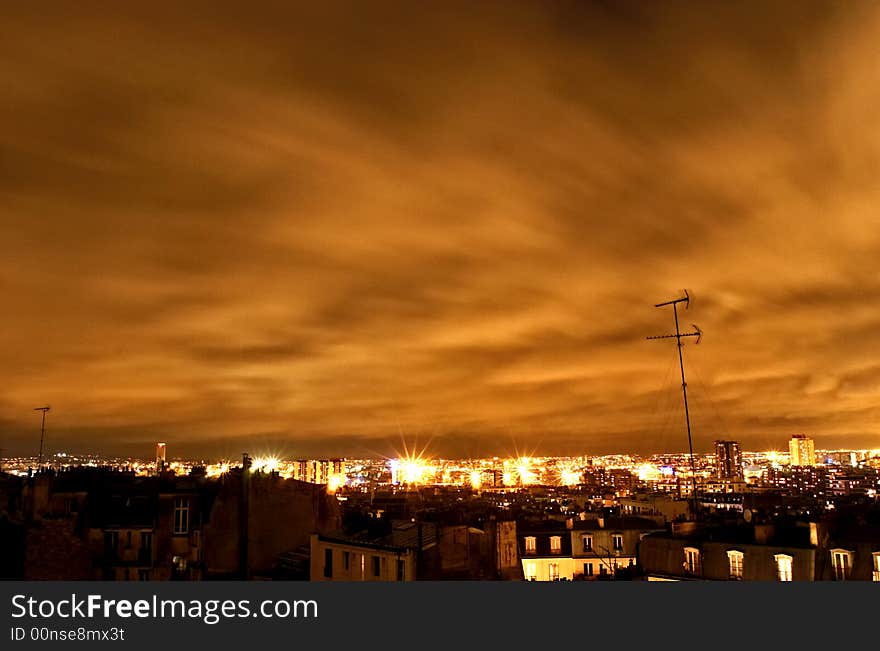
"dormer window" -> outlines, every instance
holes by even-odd
[[[561,536],[550,536],[550,549],[551,553],[556,554],[560,554],[562,550],[561,543]]]
[[[729,562],[729,579],[740,580],[743,578],[743,562],[744,556],[743,552],[736,550],[728,550],[727,554]]]
[[[593,552],[593,539],[592,535],[583,535],[582,538],[582,552]]]
[[[528,554],[536,554],[536,537],[532,536],[528,536],[524,538],[525,546],[525,552]]]
[[[623,535],[619,533],[613,533],[612,536],[612,546],[614,550],[619,552],[623,550]]]
[[[833,573],[834,571],[834,579],[838,581],[844,581],[849,578],[852,565],[853,552],[843,549],[831,549]]]
[[[782,554],[778,554],[774,556],[777,567],[777,577],[779,581],[785,582],[789,582],[793,580],[792,575],[792,563],[793,559],[790,555]]]
[[[700,570],[700,553],[699,549],[691,547],[686,547],[684,550],[684,571],[690,574],[698,574]]]

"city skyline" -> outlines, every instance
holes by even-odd
[[[127,453],[163,441],[182,454],[230,457],[261,447],[285,454],[343,456],[392,450],[403,440],[429,442],[438,455],[686,450],[687,444],[674,345],[644,339],[672,330],[671,315],[652,306],[689,289],[694,303],[680,314],[683,330],[696,322],[705,334],[700,344],[684,346],[695,451],[706,453],[716,440],[738,440],[745,449],[781,448],[793,434],[807,433],[819,448],[880,448],[880,367],[869,355],[880,346],[877,190],[879,81],[873,68],[880,49],[880,8],[870,3],[736,3],[698,12],[699,3],[580,3],[560,1],[458,7],[447,3],[262,7],[259,12],[231,7],[207,25],[204,8],[76,5],[50,16],[29,6],[3,8],[12,32],[0,48],[7,89],[0,149],[0,284],[4,297],[0,446],[6,455],[36,454],[40,435],[39,406],[48,405],[45,449]]]

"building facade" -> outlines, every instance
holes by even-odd
[[[790,466],[817,466],[816,462],[815,447],[813,439],[803,434],[792,435],[792,437],[789,442]]]
[[[573,577],[588,580],[606,578],[611,578],[621,570],[628,568],[636,568],[639,543],[648,534],[665,530],[661,518],[656,519],[637,517],[613,517],[572,521],[570,533],[571,539],[572,557],[574,562]]]
[[[325,536],[315,534],[311,535],[310,553],[310,581],[339,581],[354,582],[377,581],[383,582],[416,580],[418,550],[405,547],[398,547],[371,542]]]
[[[716,440],[714,443],[715,455],[715,473],[718,478],[732,480],[743,480],[743,467],[742,456],[739,443],[737,441],[723,440]]]

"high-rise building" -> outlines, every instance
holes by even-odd
[[[719,478],[728,479],[743,479],[743,469],[742,456],[739,443],[737,441],[723,440],[718,440],[714,442],[715,450],[715,455],[716,473]]]
[[[166,443],[162,442],[158,442],[156,445],[156,473],[161,474],[165,470],[166,458]]]
[[[333,485],[337,487],[345,484],[346,474],[346,464],[344,459],[331,459],[309,460],[295,460],[292,465],[293,471],[292,475],[294,479],[311,483]]]
[[[790,458],[790,466],[816,466],[814,442],[812,438],[808,437],[804,434],[797,434],[792,436],[789,442]]]

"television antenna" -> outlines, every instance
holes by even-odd
[[[34,411],[42,411],[41,426],[41,434],[39,451],[38,460],[38,469],[42,466],[43,452],[44,440],[45,436],[46,414],[52,408],[48,405],[43,407],[35,408]]]
[[[685,296],[654,305],[658,308],[672,306],[674,315],[675,333],[647,337],[648,340],[675,338],[677,343],[684,405],[689,449],[689,456],[692,474],[692,491],[694,515],[696,516],[697,510],[696,468],[693,447],[691,425],[689,415],[685,375],[682,350],[682,339],[686,337],[697,337],[695,344],[700,342],[703,333],[698,326],[692,324],[693,332],[682,333],[680,330],[677,310],[678,304],[684,303],[684,308],[688,309],[691,299],[687,290],[683,290]]]

